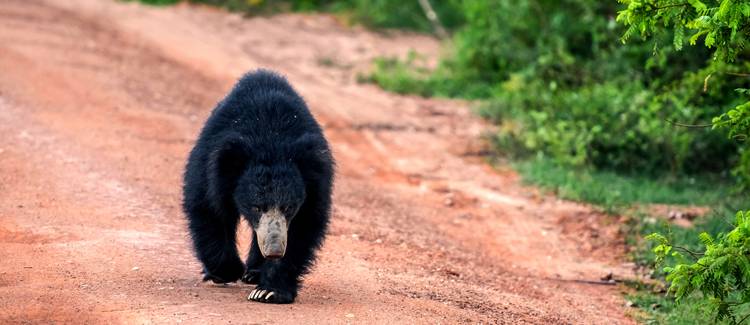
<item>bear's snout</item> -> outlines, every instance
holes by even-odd
[[[262,254],[265,258],[272,259],[280,258],[284,256],[287,244],[287,233],[288,227],[286,219],[282,212],[278,208],[274,208],[261,215],[256,231],[256,237],[258,241],[258,245]]]

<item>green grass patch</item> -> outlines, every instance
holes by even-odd
[[[536,185],[544,189],[552,191],[562,198],[577,201],[588,202],[602,207],[610,211],[636,204],[665,204],[711,206],[731,195],[731,185],[715,176],[693,177],[673,177],[663,178],[635,175],[623,175],[615,172],[584,169],[575,169],[562,166],[549,159],[537,158],[514,163],[514,167],[522,176],[525,182]]]
[[[444,76],[444,73],[449,73],[444,64],[433,70],[427,67],[427,58],[417,52],[411,51],[405,59],[394,57],[379,57],[374,59],[372,71],[368,75],[361,77],[360,81],[374,83],[386,90],[401,94],[414,94],[425,97],[441,97],[474,99],[487,98],[493,93],[493,88],[486,83],[468,81],[452,73],[450,78]]]
[[[410,52],[407,60],[403,61],[396,58],[377,58],[373,61],[374,67],[372,74],[363,76],[359,81],[374,83],[386,90],[400,94],[416,94],[425,97],[435,96],[437,91],[428,80],[429,72],[427,69],[416,65],[423,62],[424,58],[415,52]]]
[[[678,304],[670,297],[665,296],[663,293],[653,293],[645,289],[629,295],[626,298],[633,303],[634,307],[639,308],[642,312],[635,315],[635,319],[645,324],[683,324],[687,325],[698,324],[715,324],[713,316],[709,313],[710,311],[706,306],[699,303],[699,297],[692,297]]]

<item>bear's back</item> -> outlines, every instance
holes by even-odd
[[[272,72],[264,70],[260,70],[246,74],[242,77],[227,96],[219,103],[209,118],[202,132],[199,140],[211,142],[222,138],[229,133],[237,133],[243,136],[247,143],[256,150],[263,151],[263,155],[273,160],[286,159],[293,143],[304,135],[312,135],[323,138],[322,130],[309,111],[304,101],[284,78]]]
[[[304,101],[295,91],[283,77],[266,70],[260,70],[246,74],[241,78],[228,95],[217,106],[207,124],[212,130],[206,130],[212,132],[235,131],[247,136],[254,142],[282,141],[287,137],[296,138],[307,132],[322,133],[319,126],[310,113]]]

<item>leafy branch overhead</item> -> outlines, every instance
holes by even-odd
[[[628,6],[618,14],[617,21],[624,23],[629,26],[623,36],[623,41],[627,41],[632,35],[650,36],[655,33],[661,32],[666,28],[671,28],[673,32],[673,43],[676,49],[682,49],[687,36],[690,45],[695,45],[701,38],[706,47],[715,49],[716,58],[723,61],[733,61],[747,45],[747,34],[750,21],[750,2],[729,0],[717,1],[679,0],[619,0]]]
[[[728,0],[701,1],[697,0],[619,0],[628,6],[618,14],[617,20],[628,26],[622,37],[622,41],[628,41],[635,33],[647,38],[657,34],[672,33],[673,46],[677,49],[681,49],[687,36],[690,45],[694,45],[701,40],[706,47],[714,51],[714,59],[706,71],[704,92],[708,90],[708,81],[714,73],[721,73],[729,77],[743,79],[745,85],[750,75],[747,71],[736,71],[749,68],[745,59],[748,55],[744,51],[747,45],[750,28],[750,1]],[[712,119],[713,128],[726,129],[730,138],[741,141],[746,140],[750,131],[750,101],[745,100]],[[744,188],[750,187],[750,168],[746,165],[750,160],[750,150],[744,149],[740,161],[733,171]],[[748,91],[745,87],[736,89],[742,98],[747,98]],[[737,62],[730,66],[729,62]]]

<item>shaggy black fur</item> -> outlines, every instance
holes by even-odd
[[[291,303],[295,299],[302,276],[312,264],[324,237],[329,219],[334,168],[333,159],[321,129],[304,102],[283,77],[266,70],[259,70],[245,75],[216,107],[207,121],[188,160],[184,178],[184,197],[183,208],[187,217],[196,255],[203,264],[204,279],[219,283],[233,282],[241,278],[244,282],[257,284],[259,289],[275,293],[267,299],[252,299],[258,301],[276,303]],[[236,229],[241,215],[255,228],[261,213],[273,207],[281,207],[288,221],[289,226],[286,252],[282,259],[266,260],[261,254],[253,232],[253,242],[246,263],[242,263],[235,245]]]

